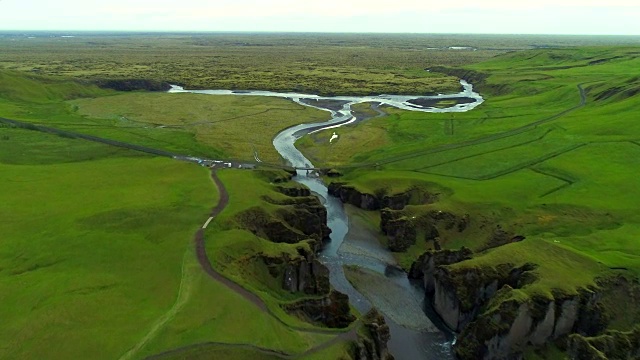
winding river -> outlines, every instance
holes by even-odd
[[[384,314],[391,331],[390,350],[397,360],[434,359],[454,359],[451,350],[452,335],[441,326],[436,326],[437,318],[428,316],[429,310],[424,307],[424,291],[417,285],[410,282],[405,273],[400,271],[391,253],[379,244],[375,237],[366,235],[367,229],[349,220],[342,203],[338,199],[328,195],[328,189],[321,179],[308,174],[306,170],[299,170],[294,180],[309,187],[322,201],[328,212],[328,225],[332,230],[331,241],[326,244],[319,258],[330,270],[330,281],[334,288],[348,295],[353,306],[361,312],[367,312],[373,305]],[[295,142],[302,137],[314,132],[335,128],[360,121],[353,114],[351,108],[354,104],[369,102],[390,106],[405,110],[436,113],[469,111],[482,103],[484,99],[474,91],[471,84],[461,80],[463,90],[456,94],[441,94],[433,96],[413,96],[387,95],[355,97],[351,96],[328,97],[295,93],[280,93],[265,91],[187,90],[173,85],[171,93],[185,92],[216,95],[263,96],[287,98],[299,104],[331,112],[331,118],[328,122],[301,124],[284,130],[274,138],[273,143],[280,155],[296,168],[310,168],[314,166],[295,146]],[[362,293],[355,289],[345,277],[344,265],[357,265],[367,269],[376,286],[367,288]],[[447,108],[430,107],[439,100],[454,100],[457,104]]]

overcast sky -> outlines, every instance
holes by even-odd
[[[424,33],[509,33],[558,34],[619,34],[640,35],[640,0],[475,0],[395,0],[378,1],[354,0],[172,0],[0,0],[0,29],[7,30],[146,30],[169,31],[286,31],[309,32],[401,32]]]

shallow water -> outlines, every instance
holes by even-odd
[[[359,311],[364,313],[374,306],[384,314],[391,331],[391,339],[388,344],[391,352],[397,360],[440,359],[453,359],[451,348],[452,337],[450,333],[440,331],[427,315],[432,315],[424,304],[424,291],[408,279],[406,274],[398,268],[391,253],[377,242],[361,235],[368,230],[350,222],[343,205],[339,199],[329,196],[327,187],[321,180],[304,170],[298,170],[294,180],[309,187],[314,194],[320,197],[328,212],[328,225],[332,232],[329,241],[318,257],[330,269],[330,282],[334,288],[348,295],[351,303]],[[185,92],[217,95],[266,96],[288,98],[299,104],[331,112],[331,120],[323,123],[302,124],[282,131],[273,140],[274,148],[295,168],[310,168],[314,166],[295,146],[295,142],[303,136],[313,132],[339,127],[358,120],[352,115],[351,106],[358,103],[369,102],[387,105],[406,110],[437,113],[470,111],[484,101],[482,97],[474,92],[470,84],[461,81],[464,91],[454,94],[421,97],[417,96],[387,95],[356,97],[329,97],[292,93],[278,93],[266,91],[188,90],[175,86],[170,92],[176,93]],[[375,277],[374,286],[366,286],[364,294],[355,289],[345,276],[344,265],[357,265],[372,271]],[[419,106],[408,102],[417,99],[453,99],[463,97],[474,101],[442,109]]]

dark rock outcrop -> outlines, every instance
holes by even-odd
[[[171,89],[171,85],[169,83],[155,80],[143,79],[106,79],[104,80],[96,80],[96,83],[99,87],[117,90],[118,91],[135,91],[139,90],[154,91],[167,91]]]
[[[242,227],[250,231],[257,236],[267,239],[273,242],[294,244],[310,238],[306,234],[299,230],[293,228],[284,222],[283,220],[273,216],[260,207],[253,207],[237,215],[236,219]]]
[[[434,247],[439,246],[440,228],[444,231],[448,231],[455,229],[460,232],[464,231],[470,222],[469,216],[459,217],[454,214],[447,212],[432,210],[427,213],[416,216],[410,216],[410,213],[400,210],[394,210],[386,208],[381,210],[381,217],[380,226],[382,233],[388,236],[389,240],[389,250],[396,252],[403,252],[416,243],[417,237],[419,231],[424,231],[426,241],[434,241]],[[436,246],[435,240],[439,240]]]
[[[280,201],[282,207],[272,214],[268,212],[262,207],[254,207],[246,210],[235,217],[242,227],[261,237],[277,243],[288,243],[293,244],[308,239],[318,240],[319,245],[321,240],[327,239],[331,231],[327,225],[327,213],[326,209],[316,197],[300,197],[298,198],[290,198],[289,201]]]
[[[323,240],[328,238],[331,232],[330,228],[327,225],[327,209],[314,197],[307,197],[308,201],[303,203],[297,203],[287,208],[276,211],[277,215],[292,227],[299,230],[310,238],[318,240]]]
[[[454,214],[449,212],[443,211],[432,211],[427,214],[432,224],[441,224],[445,230],[449,230],[454,229],[456,226],[460,232],[464,230],[467,226],[469,222],[469,216],[465,214],[465,217],[461,218]]]
[[[435,290],[435,280],[433,276],[437,267],[457,263],[466,260],[471,259],[473,252],[469,249],[464,247],[459,250],[428,251],[419,257],[412,265],[408,275],[410,278],[423,280],[427,294],[432,294]]]
[[[376,210],[380,209],[380,201],[375,195],[364,193],[359,191],[352,186],[348,186],[342,183],[334,183],[329,184],[328,189],[329,194],[339,198],[343,203],[350,204],[365,210]]]
[[[304,187],[297,187],[295,186],[291,187],[281,186],[277,186],[276,189],[281,193],[288,196],[293,197],[307,197],[311,196],[311,192],[308,188]]]
[[[482,250],[485,250],[502,246],[512,243],[523,241],[527,238],[521,235],[517,235],[514,233],[503,229],[499,224],[490,236]]]
[[[328,189],[330,195],[340,198],[342,202],[353,205],[362,209],[372,211],[387,208],[395,210],[400,210],[411,204],[428,204],[437,201],[438,195],[429,193],[416,187],[411,188],[403,193],[393,194],[387,194],[383,191],[380,191],[375,194],[371,194],[359,191],[355,187],[338,182],[334,182],[329,185]]]
[[[367,313],[363,319],[366,336],[359,335],[358,340],[352,350],[352,358],[355,360],[392,360],[395,358],[388,352],[387,344],[390,339],[390,331],[388,326],[385,321],[384,317],[374,308]]]
[[[320,324],[332,328],[347,328],[356,318],[350,312],[349,300],[348,296],[334,290],[329,295],[319,299],[304,299],[292,304],[281,305],[284,310],[291,314],[296,315],[314,324]]]
[[[458,232],[462,232],[466,230],[470,223],[470,216],[469,214],[465,214],[458,222],[457,224],[457,228]]]
[[[266,267],[266,271],[275,279],[278,287],[292,293],[321,296],[322,295],[329,295],[330,289],[329,270],[317,259],[316,255],[314,242],[309,241],[307,246],[300,246],[297,250],[297,256],[293,256],[288,253],[282,253],[278,255],[271,254],[259,253],[255,256]]]
[[[335,169],[328,169],[330,170],[326,170],[325,175],[331,178],[335,178],[342,177],[343,175],[342,173]]]
[[[381,231],[389,238],[388,245],[390,250],[396,252],[403,252],[416,243],[417,237],[417,230],[415,225],[411,219],[406,217],[402,212],[386,209],[381,210]]]

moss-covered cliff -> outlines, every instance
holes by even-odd
[[[507,263],[488,266],[472,261],[473,255],[467,248],[459,251],[444,250],[427,252],[414,263],[410,273],[411,277],[423,280],[426,295],[436,312],[449,327],[460,334],[453,349],[459,359],[502,359],[519,358],[527,346],[539,347],[552,341],[569,339],[568,353],[577,358],[588,358],[600,351],[605,358],[633,358],[635,342],[624,340],[636,333],[612,332],[606,330],[612,326],[626,328],[635,322],[623,319],[623,317],[640,320],[637,310],[625,313],[619,310],[620,304],[636,299],[640,294],[640,287],[636,281],[622,276],[603,278],[592,285],[577,288],[572,292],[559,288],[554,289],[549,293],[541,292],[538,265],[526,263],[518,266]],[[632,354],[619,357],[618,354]]]

